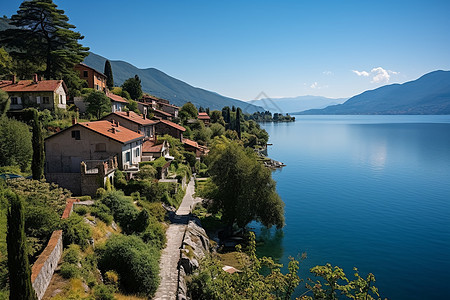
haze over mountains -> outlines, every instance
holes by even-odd
[[[233,106],[240,107],[244,112],[251,113],[258,111],[264,111],[264,108],[256,106],[247,102],[223,96],[216,93],[192,86],[180,80],[174,78],[154,68],[140,69],[124,61],[110,61],[112,68],[115,85],[120,86],[127,78],[134,77],[136,73],[140,77],[143,91],[158,97],[166,99],[175,105],[180,106],[189,101],[193,103],[197,107],[201,106],[219,110],[226,106],[232,107]],[[89,66],[103,73],[106,58],[91,52],[88,57],[85,58],[84,63]]]
[[[320,96],[313,96],[309,95],[305,96],[301,96],[288,98],[265,98],[257,100],[248,101],[255,105],[262,106],[266,110],[270,111],[273,113],[295,113],[303,111],[310,109],[320,109],[332,105],[340,104],[346,101],[349,98],[328,98]]]
[[[342,104],[330,106],[323,109],[314,109],[301,112],[301,114],[329,115],[332,114],[450,114],[450,71],[442,71],[440,70],[428,73],[416,80],[400,84],[394,84],[388,85],[372,90],[364,92],[351,98]]]

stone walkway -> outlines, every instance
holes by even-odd
[[[160,263],[160,284],[153,299],[158,300],[168,299],[172,300],[176,299],[178,283],[178,262],[180,258],[180,250],[185,230],[189,220],[189,216],[192,209],[196,203],[202,200],[199,198],[194,198],[193,195],[195,191],[195,179],[191,178],[186,190],[186,193],[178,210],[170,216],[171,223],[166,232],[167,242],[166,247],[162,252]]]

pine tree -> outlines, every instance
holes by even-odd
[[[44,162],[45,158],[44,153],[44,143],[41,124],[38,118],[38,114],[37,110],[33,109],[32,132],[33,155],[31,167],[33,179],[38,180],[42,179],[44,172]]]
[[[6,46],[10,51],[10,55],[15,59],[33,62],[46,67],[44,74],[47,79],[59,79],[63,77],[67,70],[72,70],[74,65],[82,61],[88,54],[89,48],[83,46],[77,42],[84,38],[80,33],[72,30],[76,27],[68,23],[69,20],[62,9],[57,9],[57,5],[51,0],[29,0],[23,2],[16,14],[12,16],[10,24],[16,27],[0,32],[0,43]]]
[[[109,89],[111,90],[113,88],[114,84],[112,69],[111,65],[109,61],[110,60],[106,60],[104,70],[104,74],[106,75],[107,79],[106,84],[108,88]]]
[[[141,85],[141,81],[138,75],[135,75],[134,79],[133,77],[128,79],[123,83],[122,88],[123,90],[128,92],[133,100],[136,100],[141,98],[143,94]]]
[[[6,198],[10,201],[10,205],[7,216],[7,225],[8,229],[7,234],[8,270],[9,270],[10,294],[10,300],[36,300],[37,298],[36,294],[32,286],[31,279],[31,271],[26,250],[25,221],[23,204],[18,195],[12,192],[6,192]]]

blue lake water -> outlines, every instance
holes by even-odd
[[[450,290],[446,287],[450,281],[450,116],[297,116],[296,123],[262,124],[270,135],[269,157],[286,163],[286,167],[273,173],[273,177],[277,182],[277,189],[285,204],[286,227],[281,231],[261,229],[255,222],[251,224],[264,243],[258,247],[259,254],[272,256],[287,266],[290,257],[306,251],[308,258],[302,262],[300,276],[304,278],[311,276],[308,270],[315,265],[328,263],[341,266],[349,277],[353,278],[353,267],[357,266],[362,274],[374,273],[381,296],[391,299],[450,299]],[[306,290],[299,288],[296,292],[297,296]]]

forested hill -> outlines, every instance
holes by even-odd
[[[450,114],[450,71],[443,71],[439,70],[426,74],[416,80],[400,84],[387,85],[376,89],[364,92],[351,98],[342,104],[338,105],[329,106],[323,109],[315,109],[304,111],[299,114],[329,115],[330,114]]]
[[[225,106],[230,106],[241,107],[243,112],[250,113],[258,111],[264,111],[264,108],[239,100],[222,96],[216,93],[192,86],[180,80],[174,78],[154,68],[140,69],[124,61],[110,61],[112,68],[115,85],[121,85],[127,78],[134,77],[136,73],[140,77],[143,91],[162,98],[169,100],[174,104],[180,106],[189,101],[198,107],[203,106],[211,109],[221,109]],[[85,58],[84,63],[89,66],[99,71],[103,72],[106,58],[91,52],[88,57]]]

